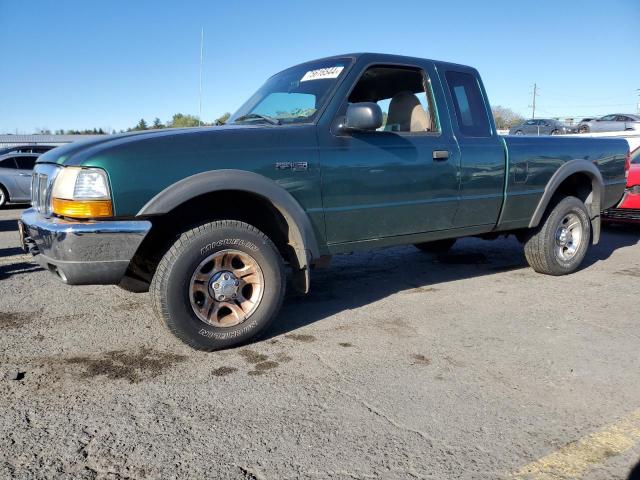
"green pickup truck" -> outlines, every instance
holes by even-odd
[[[49,151],[39,158],[32,180],[32,208],[25,211],[19,223],[23,245],[38,263],[68,284],[113,284],[132,291],[149,291],[156,311],[175,335],[196,349],[213,350],[244,343],[261,333],[278,314],[288,277],[293,288],[307,293],[313,268],[327,267],[332,254],[409,243],[426,252],[445,252],[459,237],[513,234],[522,242],[528,263],[538,272],[559,276],[577,270],[590,244],[599,241],[601,211],[617,204],[624,192],[628,144],[620,139],[502,137],[497,134],[481,78],[475,69],[451,63],[390,55],[365,53],[344,55],[303,63],[272,76],[223,126],[135,132],[76,143]]]

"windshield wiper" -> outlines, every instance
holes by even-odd
[[[250,113],[241,116],[235,119],[233,123],[240,122],[247,120],[254,119],[263,120],[273,125],[281,125],[281,120],[265,115],[254,113]]]

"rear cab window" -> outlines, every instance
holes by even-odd
[[[483,96],[476,77],[468,73],[455,71],[447,71],[445,74],[446,82],[452,97],[457,123],[461,134],[470,137],[492,137],[492,130]]]

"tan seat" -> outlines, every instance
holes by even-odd
[[[415,95],[408,91],[404,91],[395,95],[390,102],[387,121],[385,127],[385,131],[418,132],[431,131],[431,120],[430,116],[424,109]]]

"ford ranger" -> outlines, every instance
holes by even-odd
[[[234,346],[255,338],[276,317],[284,297],[287,274],[294,289],[307,293],[313,268],[326,267],[332,255],[390,245],[411,244],[427,252],[445,252],[459,237],[514,235],[523,243],[526,260],[536,272],[553,275],[569,274],[579,267],[590,244],[599,242],[601,211],[617,204],[624,193],[628,146],[625,140],[554,137],[499,137],[481,79],[476,69],[456,64],[399,56],[367,53],[343,55],[304,63],[273,75],[223,126],[135,132],[79,142],[52,150],[39,157],[32,179],[32,207],[24,212],[19,223],[23,245],[39,264],[68,284],[115,284],[132,291],[149,291],[156,313],[176,336],[196,349],[212,350]]]

